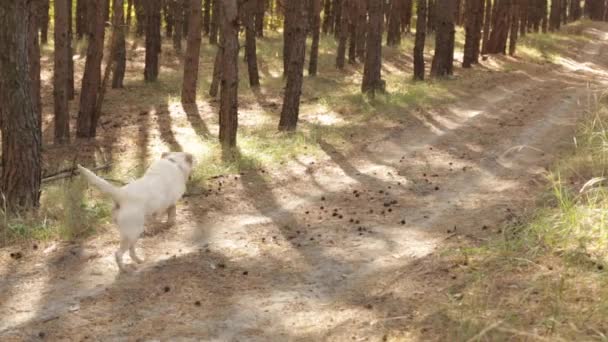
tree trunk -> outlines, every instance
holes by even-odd
[[[427,10],[428,0],[417,0],[417,19],[416,26],[415,45],[413,53],[414,61],[414,80],[424,80],[425,69],[424,52],[425,43],[426,35],[426,30],[427,24],[425,19],[427,16]]]
[[[85,68],[82,80],[82,88],[80,98],[80,107],[77,122],[77,137],[92,138],[95,129],[92,125],[101,79],[101,65],[103,57],[104,31],[104,16],[105,0],[99,0],[99,1],[87,3],[94,14],[94,20],[91,24],[92,30],[87,34],[89,35]]]
[[[340,36],[340,32],[342,19],[343,8],[342,3],[348,0],[333,0],[332,7],[334,8],[333,19],[333,23],[332,23],[334,35],[337,40]]]
[[[366,33],[368,24],[367,21],[367,7],[366,0],[356,0],[357,8],[357,29],[356,56],[362,63],[365,59],[366,46],[365,48],[366,40]]]
[[[181,100],[183,104],[189,104],[196,103],[196,94],[198,77],[201,41],[201,34],[196,34],[197,32],[201,32],[201,5],[200,0],[190,0],[189,30],[190,33],[187,38],[187,45],[184,65],[184,69],[182,89],[182,96]]]
[[[481,35],[481,30],[483,22],[483,18],[484,0],[466,0],[465,6],[465,11],[467,14],[465,18],[465,42],[463,60],[463,68],[469,68],[473,64],[479,63],[478,62],[479,51]]]
[[[539,3],[540,9],[540,18],[541,28],[543,33],[547,33],[548,22],[547,18],[548,10],[547,4],[547,0],[539,0],[540,4]]]
[[[341,2],[341,13],[345,13],[341,17],[341,21],[339,30],[339,40],[336,61],[336,67],[341,70],[344,69],[345,63],[346,47],[349,33],[348,29],[349,25],[348,16],[346,15],[348,7],[348,2],[345,0]]]
[[[54,7],[55,22],[54,33],[54,63],[53,84],[54,106],[54,143],[59,144],[69,142],[69,107],[68,84],[68,61],[71,57],[68,42],[69,37],[68,30],[69,5],[67,0],[54,0]]]
[[[350,2],[346,1],[349,3],[348,6],[349,37],[348,58],[350,64],[356,63],[356,59],[357,31],[357,7],[355,2],[351,1]]]
[[[482,45],[482,52],[483,54],[487,53],[487,45],[489,40],[492,18],[492,0],[485,0],[485,10],[483,26]]]
[[[401,31],[405,33],[410,33],[411,29],[412,10],[413,4],[413,0],[404,0],[403,7],[402,5],[401,12]]]
[[[41,121],[32,99],[28,46],[33,35],[31,31],[31,27],[37,27],[35,22],[31,25],[34,10],[29,6],[36,6],[31,1],[23,0],[13,0],[9,1],[0,1],[0,75],[0,91],[1,115],[0,126],[2,130],[2,168],[1,189],[5,206],[10,213],[34,208],[39,205],[41,179]],[[34,33],[37,37],[37,28]]]
[[[298,16],[302,14],[295,14],[288,9],[292,0],[288,0],[285,11],[284,16],[283,41],[283,54],[282,58],[283,64],[283,77],[287,77],[288,67],[290,60],[291,46],[294,40],[294,22],[298,20],[297,18],[293,18],[290,16],[294,15]],[[308,18],[303,19],[308,21]]]
[[[212,0],[212,9],[210,27],[209,40],[209,44],[214,45],[216,45],[218,40],[218,33],[220,14],[220,0]]]
[[[529,24],[528,25],[529,4],[530,0],[519,0],[519,16],[520,20],[519,31],[519,35],[523,37],[524,36],[526,35]]]
[[[492,20],[493,21],[490,36],[487,47],[487,53],[494,54],[499,53],[506,54],[506,45],[510,26],[509,28],[510,5],[512,0],[496,0],[494,14]]]
[[[159,69],[159,57],[161,42],[160,27],[161,29],[161,20],[160,13],[161,11],[160,0],[146,0],[146,35],[145,39],[146,51],[145,56],[144,79],[148,82],[152,82],[157,81]]]
[[[390,0],[390,6],[388,10],[387,36],[387,45],[391,46],[395,46],[401,44],[401,24],[402,8],[401,10],[403,0]]]
[[[291,28],[291,37],[292,41],[289,45],[287,72],[287,80],[279,125],[278,129],[281,131],[294,131],[297,127],[299,112],[300,96],[301,96],[306,45],[306,38],[308,22],[307,7],[305,1],[288,1],[286,5],[286,19],[293,22],[285,24]]]
[[[518,37],[519,19],[520,21],[519,14],[520,14],[519,3],[520,0],[512,0],[511,15],[511,27],[509,41],[509,55],[513,56],[516,51],[516,46]]]
[[[308,73],[311,76],[316,76],[317,72],[318,62],[319,42],[320,36],[320,23],[321,19],[320,17],[321,5],[320,0],[310,0],[311,7],[310,12],[312,18],[311,22],[312,40],[310,54]]]
[[[126,70],[126,48],[124,20],[123,10],[124,12],[123,0],[114,0],[113,7],[114,23],[119,24],[114,28],[116,36],[116,47],[113,73],[112,88],[123,88],[123,83]]]
[[[127,0],[126,20],[126,27],[127,25],[126,31],[128,32],[131,26],[132,20],[132,16],[133,4],[134,0]]]
[[[161,5],[164,16],[165,24],[165,35],[167,38],[171,38],[173,34],[174,22],[174,18],[173,13],[170,9],[170,0],[162,0],[162,4]]]
[[[87,14],[88,12],[86,6],[88,1],[84,0],[77,0],[76,13],[76,33],[79,40],[83,38],[88,33]]]
[[[31,1],[29,7],[29,12],[28,45],[29,69],[32,101],[34,105],[34,109],[39,117],[41,117],[42,102],[41,99],[41,84],[40,43],[38,31],[40,16],[40,9],[41,3],[38,1]],[[47,8],[47,14],[49,9]]]
[[[145,3],[150,0],[136,0],[135,1],[136,17],[137,21],[136,34],[137,36],[141,36],[145,33],[146,27],[146,7],[149,6]],[[156,0],[152,0],[150,1],[158,1]]]
[[[220,48],[222,52],[222,71],[220,97],[219,128],[219,138],[222,148],[224,159],[233,155],[236,144],[238,121],[238,36],[239,27],[238,22],[237,0],[222,0],[222,25],[223,43]]]
[[[251,87],[259,87],[260,85],[257,61],[256,31],[256,20],[255,22],[257,7],[257,0],[250,0],[241,6],[243,14],[241,16],[243,24],[245,27],[245,55],[248,67],[249,83]]]
[[[437,0],[428,0],[427,15],[427,31],[430,33],[434,32],[436,27],[435,25],[436,21],[436,13],[437,5],[436,7]]]
[[[575,0],[571,0],[570,5],[569,16],[571,21],[575,21],[580,19],[581,15],[581,12],[580,1]]]
[[[432,77],[444,77],[453,74],[454,46],[455,35],[454,16],[454,9],[455,3],[451,0],[436,0],[436,21],[435,50],[430,73]]]
[[[182,30],[184,14],[183,5],[184,0],[173,0],[172,7],[174,15],[175,28],[173,36],[173,46],[175,51],[178,55],[181,54],[182,48]]]
[[[67,42],[69,51],[68,54],[68,99],[72,101],[75,97],[75,88],[74,71],[73,52],[73,48],[72,44],[73,38],[72,18],[73,2],[72,0],[68,0],[68,37]]]
[[[39,16],[40,34],[40,38],[41,44],[46,45],[48,41],[49,18],[50,0],[34,0],[39,3]]]
[[[362,92],[374,97],[377,91],[381,92],[385,92],[385,82],[381,77],[382,55],[382,43],[383,21],[384,10],[383,7],[384,0],[368,0],[369,21],[367,33],[366,54],[362,84]]]
[[[266,9],[266,1],[264,0],[256,0],[257,3],[255,17],[255,22],[256,34],[259,38],[264,36],[264,20]]]
[[[328,34],[330,31],[331,22],[333,21],[333,15],[332,0],[323,0],[323,20],[322,29],[324,34]]]
[[[211,11],[211,4],[212,0],[204,0],[203,13],[203,22],[202,22],[204,34],[208,36],[210,32]]]
[[[561,23],[561,0],[552,0],[551,3],[550,14],[549,27],[549,31],[554,31],[559,30]]]

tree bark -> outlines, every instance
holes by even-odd
[[[297,126],[299,114],[299,108],[303,79],[303,72],[305,56],[307,27],[308,23],[307,7],[305,1],[288,1],[286,5],[286,20],[293,21],[285,24],[291,28],[291,43],[289,46],[287,69],[287,80],[279,125],[278,129],[281,131],[294,131]]]
[[[415,45],[413,53],[414,61],[414,80],[424,80],[425,69],[424,52],[425,43],[426,35],[426,30],[427,24],[425,19],[427,16],[427,10],[428,0],[417,0],[417,16],[415,41]]]
[[[454,9],[455,3],[451,0],[436,0],[436,20],[435,50],[430,73],[432,77],[444,77],[453,74],[454,44],[455,37],[454,14]]]
[[[203,22],[202,22],[204,34],[208,36],[210,32],[211,11],[211,4],[212,0],[204,0],[203,13]]]
[[[209,44],[214,45],[216,45],[218,40],[218,33],[220,14],[220,0],[212,0],[212,9],[210,27],[209,40]]]
[[[54,3],[55,26],[54,31],[54,63],[53,84],[54,106],[54,143],[59,144],[69,142],[69,107],[68,84],[68,73],[69,65],[68,61],[71,57],[68,42],[69,37],[68,30],[69,5],[67,0],[55,0]]]
[[[123,88],[124,77],[126,70],[126,52],[125,29],[125,23],[123,11],[124,11],[124,0],[114,0],[113,5],[113,12],[114,18],[113,20],[116,25],[114,28],[116,36],[116,47],[114,65],[112,84],[112,88]]]
[[[144,80],[148,82],[152,82],[157,81],[159,69],[159,57],[161,42],[160,27],[161,29],[161,20],[160,13],[161,11],[160,0],[146,0],[145,4],[146,14],[146,33],[145,42],[146,48],[144,74]]]
[[[510,19],[511,27],[509,41],[509,55],[513,56],[516,51],[516,46],[518,37],[519,19],[520,21],[519,14],[520,16],[519,1],[521,0],[512,0],[511,11],[511,21]]]
[[[174,22],[174,18],[173,13],[170,9],[170,1],[172,0],[162,0],[161,5],[165,23],[165,35],[167,38],[171,38],[173,34]]]
[[[383,22],[384,10],[383,8],[384,0],[368,0],[369,23],[367,31],[366,54],[362,84],[362,92],[374,97],[376,92],[385,92],[385,83],[381,77],[382,55],[382,42]]]
[[[72,101],[75,97],[75,86],[74,73],[73,50],[72,42],[73,40],[73,29],[72,25],[73,19],[72,21],[73,0],[68,0],[68,40],[67,40],[69,52],[68,53],[69,58],[68,59],[68,99]]]
[[[182,48],[182,34],[183,30],[181,28],[183,25],[184,17],[183,2],[186,0],[173,0],[172,7],[174,14],[174,19],[176,28],[172,38],[173,38],[173,46],[175,51],[178,55],[181,54]]]
[[[95,20],[91,23],[93,30],[87,33],[89,35],[85,68],[82,80],[82,88],[80,98],[80,107],[77,122],[77,137],[88,138],[93,138],[95,129],[92,125],[101,79],[101,65],[103,57],[103,52],[104,36],[105,32],[104,27],[104,16],[105,0],[94,1],[87,4],[95,15],[91,18]]]
[[[220,48],[222,52],[222,75],[221,79],[219,123],[220,128],[219,133],[219,138],[222,148],[224,159],[228,157],[232,157],[236,144],[238,121],[238,37],[239,26],[238,21],[237,0],[222,0],[222,25],[223,43]]]
[[[349,30],[348,32],[349,23],[348,16],[346,15],[348,7],[348,2],[345,0],[341,2],[341,10],[340,10],[343,15],[341,15],[341,21],[339,30],[339,40],[337,52],[336,63],[336,67],[341,70],[344,69],[345,63],[346,47],[348,38]]]
[[[365,48],[366,41],[367,25],[368,27],[367,18],[367,7],[366,0],[355,0],[357,8],[357,25],[356,27],[357,31],[356,56],[362,63],[365,59],[366,46]]]
[[[427,30],[429,33],[433,33],[435,31],[436,25],[435,26],[436,20],[436,6],[437,0],[428,0],[427,13]]]
[[[241,19],[245,28],[245,56],[248,67],[249,83],[251,87],[260,87],[259,74],[257,60],[256,31],[256,20],[255,22],[257,7],[257,0],[249,0],[244,4],[242,6],[242,12]]]
[[[321,8],[321,4],[320,0],[310,0],[311,8],[310,7],[311,21],[311,26],[312,38],[310,54],[309,63],[308,74],[311,76],[316,76],[317,72],[318,64],[319,42],[320,38],[320,28],[321,20],[320,16]]]
[[[391,46],[395,46],[401,44],[401,32],[402,6],[403,0],[390,0],[390,5],[388,11],[387,36],[387,45]]]
[[[540,12],[539,11],[541,27],[543,33],[547,33],[548,22],[547,17],[548,13],[547,0],[539,0],[539,4]]]
[[[549,31],[554,31],[559,30],[561,23],[561,0],[552,0],[551,3],[550,13],[549,28],[548,26]]]
[[[2,166],[1,189],[5,206],[10,213],[33,208],[39,206],[41,176],[41,120],[32,99],[32,87],[30,78],[29,51],[30,40],[33,35],[30,28],[38,26],[31,24],[35,4],[26,0],[13,0],[9,1],[0,1],[0,75],[0,91],[1,115],[0,126],[2,130]],[[37,37],[37,27],[34,33]]]
[[[480,46],[481,32],[483,21],[484,0],[466,0],[465,7],[465,11],[467,14],[465,18],[465,42],[463,60],[463,68],[469,68],[473,64],[478,63],[479,49]]]
[[[259,38],[264,36],[264,20],[266,9],[266,1],[264,0],[256,0],[257,3],[255,17],[255,22],[256,34]]]
[[[196,103],[196,94],[198,78],[201,41],[201,34],[196,34],[197,32],[201,32],[201,5],[200,0],[190,0],[189,30],[190,33],[187,38],[187,45],[184,64],[184,69],[181,100],[183,104],[189,104]]]
[[[356,56],[357,34],[357,7],[355,1],[348,1],[348,12],[349,32],[348,37],[349,35],[348,57],[349,63],[352,64],[356,63]]]
[[[411,29],[411,23],[413,10],[412,9],[414,0],[404,0],[404,3],[401,9],[401,31],[404,33],[410,33]]]
[[[38,7],[40,12],[38,14],[40,29],[40,41],[42,45],[46,45],[48,41],[49,18],[50,0],[34,0],[39,3]]]
[[[570,21],[575,21],[580,19],[581,15],[581,10],[580,1],[572,0],[570,2],[570,8],[569,13]]]
[[[519,0],[519,16],[520,20],[519,31],[519,35],[523,37],[524,36],[526,35],[528,27],[528,22],[529,6],[530,0]]]
[[[494,13],[492,20],[492,28],[487,47],[487,53],[494,54],[499,53],[506,54],[506,46],[510,25],[509,27],[510,5],[512,0],[496,0]]]
[[[487,45],[489,40],[492,18],[492,0],[485,0],[485,10],[483,26],[482,45],[482,52],[483,54],[487,53]]]
[[[137,36],[141,36],[145,33],[146,27],[146,6],[147,8],[146,2],[150,0],[135,0],[135,8],[137,23],[136,30],[136,34]],[[153,0],[151,1],[155,1],[157,0]]]
[[[40,16],[40,11],[41,3],[38,1],[31,1],[29,11],[28,46],[29,68],[32,101],[34,105],[34,109],[39,117],[41,116],[42,101],[41,100],[41,79],[40,75],[41,71],[40,56],[40,41],[38,32]],[[48,12],[48,6],[47,8],[47,14]]]
[[[134,0],[127,0],[126,20],[126,27],[127,25],[126,31],[128,31],[130,29],[132,21],[132,15],[133,5]]]

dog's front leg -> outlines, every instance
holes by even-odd
[[[176,207],[177,206],[173,205],[169,207],[167,211],[168,217],[167,223],[170,227],[171,226],[175,225],[176,219]]]

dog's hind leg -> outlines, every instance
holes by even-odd
[[[176,207],[177,206],[173,205],[169,207],[167,211],[168,215],[167,225],[171,226],[175,225],[176,217]]]
[[[123,236],[122,235],[119,249],[115,252],[115,259],[117,264],[120,271],[126,271],[122,259],[124,254],[129,248],[129,241],[127,237]]]
[[[135,251],[135,242],[137,241],[134,241],[130,244],[129,249],[129,254],[132,260],[137,263],[139,264],[143,263],[143,260],[138,257]]]

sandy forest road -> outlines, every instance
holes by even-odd
[[[604,32],[594,31],[598,38],[578,52],[577,60],[565,60],[562,67],[519,64],[516,71],[497,75],[455,104],[425,112],[413,113],[404,126],[392,129],[353,156],[343,156],[335,146],[321,142],[328,159],[311,165],[307,159],[274,178],[261,171],[216,180],[222,187],[221,196],[187,198],[180,208],[178,226],[140,241],[140,249],[147,261],[136,273],[117,277],[112,254],[116,247],[115,237],[102,236],[80,247],[62,246],[50,251],[38,251],[16,263],[2,253],[1,274],[7,275],[0,283],[0,337],[1,341],[45,339],[54,340],[215,340],[219,341],[348,340],[390,340],[397,336],[427,339],[436,335],[420,327],[436,308],[428,306],[434,297],[444,296],[447,288],[459,282],[458,271],[434,261],[434,252],[459,239],[481,239],[496,233],[501,223],[515,219],[538,192],[542,172],[558,152],[569,146],[574,122],[586,107],[589,81],[594,88],[608,79],[608,45]],[[513,147],[530,146],[518,152]]]

